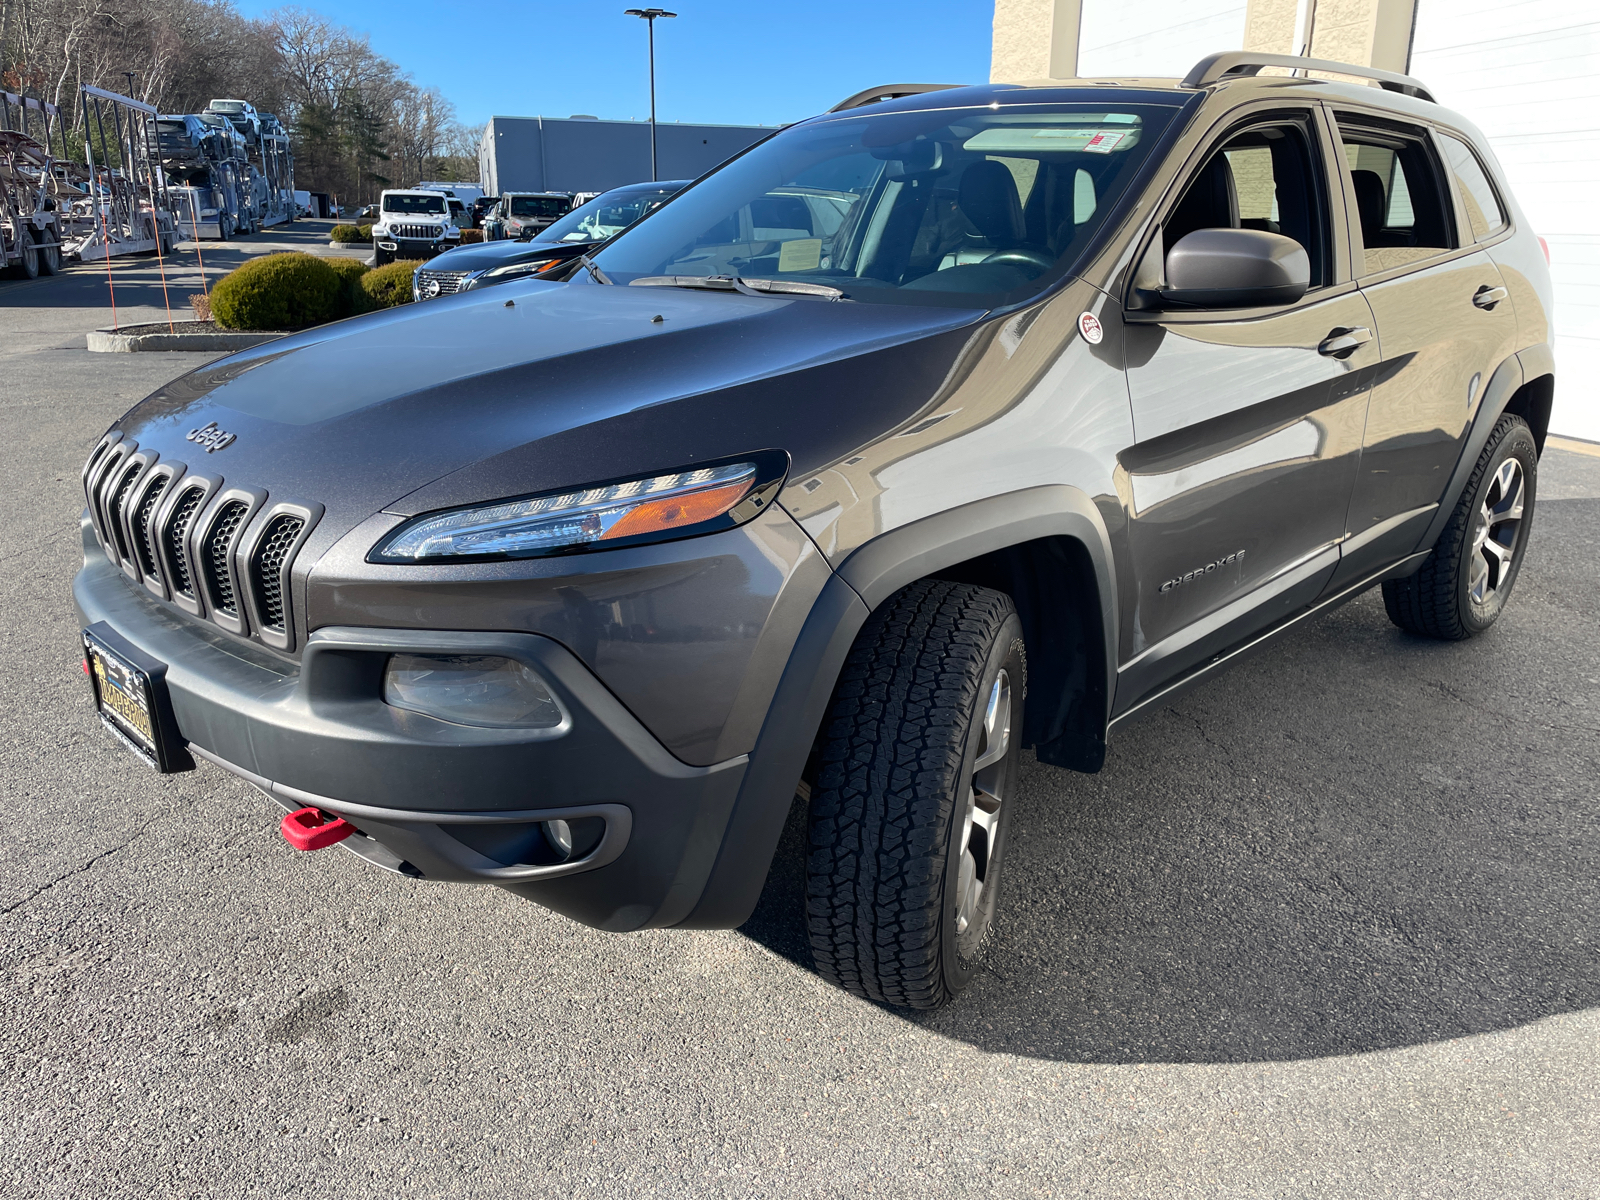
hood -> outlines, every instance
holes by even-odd
[[[560,488],[770,447],[788,450],[798,471],[837,459],[925,405],[947,375],[977,311],[747,296],[730,293],[529,281],[407,306],[288,337],[201,368],[169,384],[129,411],[116,426],[144,447],[235,484],[265,489],[275,499],[320,503],[328,510],[306,550],[319,552],[337,535],[381,509],[406,514],[507,495]],[[235,438],[211,454],[185,435],[212,423]]]
[[[464,245],[447,251],[428,262],[426,269],[432,271],[480,271],[538,258],[548,258],[563,254],[575,255],[584,251],[598,248],[597,243],[542,243],[535,239],[531,241],[502,240]]]

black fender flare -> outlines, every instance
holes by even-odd
[[[980,500],[922,518],[881,534],[852,552],[824,585],[797,639],[760,730],[713,868],[694,908],[675,925],[690,928],[732,928],[747,920],[758,902],[799,781],[846,656],[872,610],[905,585],[985,554],[1039,539],[1064,536],[1081,542],[1094,568],[1104,636],[1108,699],[1114,693],[1117,635],[1115,577],[1111,542],[1099,510],[1084,490],[1068,485],[1043,485]]]
[[[1416,547],[1416,552],[1429,551],[1435,546],[1454,512],[1457,503],[1492,431],[1514,396],[1529,380],[1553,373],[1554,359],[1548,346],[1540,344],[1510,355],[1495,369],[1485,387],[1476,413],[1465,437],[1462,450],[1433,518]]]

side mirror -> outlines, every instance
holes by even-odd
[[[1165,262],[1165,285],[1160,290],[1161,299],[1170,303],[1210,308],[1238,308],[1295,303],[1307,292],[1310,282],[1309,254],[1297,241],[1282,235],[1253,229],[1210,228],[1194,231],[1178,241],[1167,254]]]

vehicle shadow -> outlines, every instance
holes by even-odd
[[[1522,626],[1459,646],[1425,642],[1391,629],[1375,592],[1122,732],[1101,775],[1083,776],[1041,766],[1025,753],[998,923],[978,978],[956,1004],[933,1014],[903,1012],[904,1019],[986,1050],[1081,1062],[1244,1062],[1348,1054],[1479,1034],[1600,1003],[1600,824],[1595,797],[1600,731],[1539,708],[1545,693],[1484,692],[1483,681],[1527,664],[1528,638],[1541,636],[1539,617],[1524,610]],[[744,933],[809,969],[803,918],[804,806],[796,803],[766,892]],[[1576,665],[1551,667],[1560,674],[1595,675],[1592,647]]]

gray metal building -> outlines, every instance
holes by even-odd
[[[651,179],[649,122],[605,120],[579,116],[564,118],[492,116],[479,143],[480,181],[487,195],[513,191],[598,191]],[[693,179],[774,131],[774,127],[660,123],[657,127],[658,178],[665,179]]]

